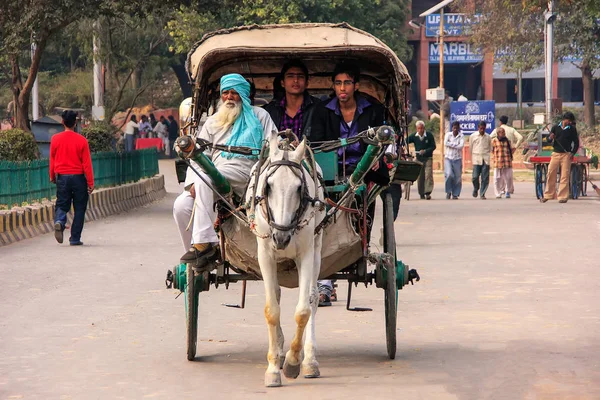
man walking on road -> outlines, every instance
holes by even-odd
[[[491,139],[497,138],[497,131],[500,127],[505,131],[505,136],[508,140],[512,149],[513,155],[516,150],[522,143],[524,139],[522,135],[515,129],[507,124],[508,122],[508,118],[506,115],[502,115],[499,119],[501,124],[498,128],[494,129],[490,135]],[[506,193],[506,188],[500,187],[500,192],[496,191],[496,185],[494,185],[495,194],[498,199],[500,197]],[[494,169],[494,183],[496,180],[496,169]]]
[[[417,132],[412,134],[408,138],[408,144],[413,143],[415,150],[417,160],[424,164],[418,178],[418,191],[421,199],[425,199],[430,200],[434,185],[433,174],[433,163],[432,159],[433,153],[436,148],[435,140],[433,134],[425,131],[425,125],[423,121],[416,121],[416,128]]]
[[[479,191],[481,200],[486,200],[485,194],[488,188],[489,184],[490,156],[491,148],[491,138],[485,131],[486,125],[486,121],[480,121],[478,127],[478,133],[471,134],[469,139],[470,145],[471,157],[473,166],[472,179],[474,189],[473,190],[473,197],[477,197]]]
[[[548,169],[546,188],[544,196],[540,201],[544,203],[549,200],[556,198],[556,181],[559,166],[561,170],[560,184],[558,192],[558,196],[559,203],[566,203],[569,196],[569,188],[570,172],[572,159],[579,149],[579,139],[577,131],[574,125],[575,118],[572,112],[565,112],[562,122],[552,128],[549,139],[553,144],[553,151]]]
[[[506,199],[510,198],[512,193],[514,192],[512,163],[514,150],[511,148],[511,144],[504,132],[504,128],[500,127],[497,130],[497,137],[492,140],[492,146],[494,157],[494,163],[495,167],[494,174],[494,182],[497,194],[495,198],[501,198],[502,196],[501,192],[505,189]]]
[[[77,114],[73,111],[68,110],[63,112],[62,118],[65,131],[55,135],[51,138],[49,172],[51,181],[57,185],[57,197],[55,205],[55,217],[54,221],[55,237],[58,243],[63,243],[63,234],[67,220],[67,216],[72,204],[74,209],[74,215],[69,242],[73,246],[82,245],[81,238],[89,195],[94,189],[94,177],[89,146],[87,140],[81,135],[73,131],[76,123]]]
[[[444,142],[445,150],[444,165],[445,183],[446,199],[458,199],[460,195],[462,187],[462,152],[464,145],[464,136],[460,130],[460,123],[456,120],[452,125],[452,131],[446,133]]]

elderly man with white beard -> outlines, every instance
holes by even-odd
[[[198,136],[214,144],[260,148],[263,140],[273,138],[278,131],[267,111],[261,108],[252,106],[249,99],[250,85],[240,74],[229,74],[222,77],[220,81],[221,104],[216,113],[207,119]],[[217,214],[214,208],[215,196],[211,189],[194,173],[188,170],[186,181],[186,190],[174,201],[173,214],[178,227],[184,247],[187,251],[181,258],[181,262],[191,262],[212,256],[215,251],[215,243],[219,242],[213,226]],[[245,156],[209,149],[207,154],[221,174],[229,181],[234,192],[242,197],[249,179],[250,170],[257,160],[256,156]],[[195,201],[196,208],[193,214],[192,232],[187,231]],[[208,176],[196,168],[209,182]]]

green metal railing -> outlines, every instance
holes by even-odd
[[[10,206],[27,202],[39,201],[44,198],[50,199],[56,194],[56,186],[49,181],[49,159],[18,162],[0,160],[0,206]],[[146,149],[126,153],[104,152],[92,154],[92,161],[94,172],[95,188],[113,186],[137,181],[143,178],[153,176],[158,173],[158,154],[155,149]]]

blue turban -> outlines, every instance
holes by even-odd
[[[240,114],[234,123],[231,135],[225,145],[234,146],[240,146],[249,147],[257,149],[261,148],[263,137],[263,128],[261,122],[254,113],[250,101],[250,84],[239,74],[229,74],[223,76],[220,81],[220,89],[221,93],[225,90],[234,90],[240,95],[242,102],[242,109]],[[238,157],[246,157],[240,155],[227,152],[223,152],[221,155],[227,158]]]

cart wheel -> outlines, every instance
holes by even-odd
[[[393,204],[391,194],[386,193],[384,199],[383,218],[384,252],[393,256],[393,266],[387,270],[387,279],[384,298],[385,306],[386,339],[388,356],[391,360],[395,358],[397,344],[396,343],[397,307],[397,301],[396,268],[396,251],[393,214]]]
[[[580,187],[579,180],[579,166],[577,165],[572,165],[571,170],[569,186],[570,188],[570,194],[572,199],[577,199],[579,196],[579,185]]]
[[[583,165],[582,167],[582,171],[581,182],[582,180],[581,187],[581,195],[585,197],[587,196],[588,173],[588,165]]]
[[[535,168],[535,188],[536,198],[540,200],[543,196],[543,191],[542,187],[543,183],[542,174],[542,165],[540,164],[536,164],[534,168]]]
[[[194,271],[191,264],[189,262],[186,267],[187,284],[185,290],[186,320],[187,353],[187,359],[190,361],[194,361],[196,354],[197,339],[198,323],[198,305],[199,293],[195,286],[195,278]]]

